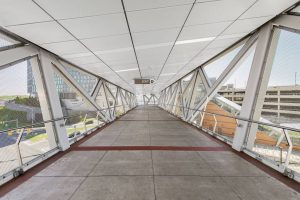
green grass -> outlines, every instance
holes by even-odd
[[[288,131],[288,133],[291,137],[300,138],[300,132]]]
[[[29,97],[25,95],[18,96],[20,95],[12,95],[10,96],[0,96],[0,100],[6,101],[15,99],[17,96],[22,97]]]
[[[48,138],[48,136],[45,132],[44,134],[40,134],[36,136],[34,136],[30,138],[29,137],[29,141],[33,143],[38,142],[42,140],[44,140]],[[74,133],[75,130],[72,126],[71,128],[67,128],[66,131],[67,131],[67,135],[69,135],[73,133]],[[86,131],[85,130],[84,126],[80,127],[78,127],[77,126],[76,131],[82,132]],[[87,129],[95,127],[93,124],[88,125],[87,126],[86,125]]]
[[[32,137],[28,140],[30,140],[30,142],[34,143],[35,142],[39,142],[40,141],[48,138],[48,136],[45,132],[44,134],[40,134],[36,136]]]
[[[69,135],[73,133],[74,133],[75,129],[73,127],[71,128],[67,128],[67,134]],[[85,131],[85,128],[83,127],[76,127],[76,131],[79,132],[77,131],[81,132]]]
[[[19,127],[24,125],[28,125],[29,121],[28,123],[26,116],[26,112],[10,110],[5,107],[1,106],[0,109],[0,122],[14,120],[18,119],[19,123]],[[7,129],[16,128],[16,123],[12,122],[13,123],[7,123],[7,126],[4,125],[6,124],[0,124],[0,130]]]

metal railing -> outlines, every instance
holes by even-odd
[[[291,131],[300,132],[300,129],[293,128],[291,127],[283,126],[276,124],[269,123],[253,120],[236,116],[225,115],[217,113],[214,113],[203,110],[190,108],[182,106],[175,105],[171,104],[162,104],[164,105],[168,105],[178,107],[180,107],[188,110],[197,111],[193,113],[199,112],[213,115],[218,116],[226,117],[234,119],[248,122],[252,123],[256,123],[257,124],[270,126],[287,130]]]
[[[243,118],[242,117],[216,113],[200,109],[189,108],[182,105],[166,104],[158,105],[172,114],[176,114],[174,107],[176,107],[188,113],[191,111],[193,115],[198,114],[197,119],[192,121],[186,118],[184,114],[177,114],[177,116],[190,123],[208,132],[218,138],[231,145],[236,128],[241,125],[240,122],[242,121],[259,125],[253,149],[249,149],[243,148],[246,152],[250,151],[251,155],[255,155],[258,160],[264,159],[276,166],[275,168],[286,174],[290,177],[298,181],[300,177],[300,138],[293,138],[290,133],[300,133],[300,129],[259,121]],[[232,129],[232,134],[223,134],[227,131],[218,131],[218,127],[221,125],[223,130],[226,129],[226,124],[224,123],[232,124],[232,127],[227,127]],[[226,118],[234,120],[230,122],[224,121]]]
[[[55,118],[50,120],[47,120],[39,122],[33,123],[29,125],[22,126],[14,128],[7,129],[3,130],[0,130],[0,133],[2,133],[12,130],[10,131],[14,131],[20,129],[29,127],[36,126],[46,123],[49,123],[57,121],[64,120],[72,118],[81,116],[83,114],[77,114],[79,115],[64,116],[59,118]],[[96,111],[91,111],[83,112],[87,114],[88,113],[95,113],[95,112],[99,113],[99,112],[108,110],[112,108],[123,107],[123,105],[115,105],[117,106],[112,106],[114,107],[100,109]]]
[[[62,117],[35,123],[28,125],[4,130],[0,130],[0,134],[7,134],[6,141],[2,141],[0,149],[0,185],[23,173],[23,172],[60,151],[58,142],[56,140],[54,146],[49,140],[46,129],[47,124],[53,126],[53,123],[59,121],[63,121],[67,132],[70,144],[74,143],[92,132],[96,129],[106,124],[106,122],[100,118],[100,111],[106,111],[120,107],[124,105],[116,105],[96,111],[89,111],[81,113],[77,115],[67,116]],[[114,116],[114,120],[130,111],[129,110],[134,108],[130,105],[127,106],[131,107],[126,111],[124,107],[123,113]]]

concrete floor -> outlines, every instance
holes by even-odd
[[[132,150],[112,151],[82,151],[76,150],[69,153],[34,176],[1,199],[18,200],[36,200],[47,199],[64,200],[68,199],[75,200],[95,199],[108,200],[188,200],[209,199],[232,200],[236,199],[251,200],[255,199],[264,200],[277,199],[300,200],[300,195],[296,192],[230,151],[181,151],[171,150],[156,151],[142,150],[136,151]],[[109,146],[156,146],[189,147],[193,146],[204,147],[222,147],[222,145],[210,139],[206,135],[156,107],[140,107],[130,112],[79,146],[82,147]]]

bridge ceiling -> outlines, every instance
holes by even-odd
[[[31,0],[1,0],[0,13],[0,26],[46,49],[91,72],[101,76],[129,90],[138,93],[158,92],[177,79],[209,59],[260,26],[298,1],[297,0],[196,0],[146,0]],[[142,87],[133,85],[133,79],[142,77],[156,79],[156,84]]]

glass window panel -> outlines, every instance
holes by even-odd
[[[183,106],[184,114],[187,115],[189,111],[189,106],[190,100],[192,96],[193,91],[195,84],[195,82],[197,74],[195,71],[192,75],[191,79],[190,79],[188,84],[186,86],[182,96],[183,98]]]
[[[298,6],[292,10],[291,11],[292,14],[295,13],[299,15],[300,13],[300,6]]]
[[[153,105],[157,103],[155,97],[156,96],[151,95],[147,95],[148,99],[147,98],[148,104]]]
[[[300,72],[300,58],[299,54],[300,50],[300,34],[277,28],[276,27],[272,41],[275,46],[275,52],[273,62],[269,62],[271,65],[271,71],[264,100],[262,107],[260,120],[264,122],[276,124],[300,129],[300,80],[299,76]],[[285,160],[289,146],[286,140],[284,140],[284,132],[280,129],[260,124],[257,130],[255,144],[253,150],[266,157],[282,164]],[[288,167],[300,173],[300,155],[298,149],[300,149],[300,132],[292,131],[286,131],[287,136],[291,139],[293,147],[292,155],[290,157],[289,163]]]
[[[175,82],[177,83],[171,85],[170,87],[172,92],[171,96],[168,102],[168,105],[166,105],[166,109],[171,112],[172,112],[174,106],[174,102],[176,97],[176,94],[173,93],[178,93],[178,82]]]
[[[60,75],[54,72],[54,80],[56,85],[56,89],[58,93],[63,114],[67,118],[65,121],[65,125],[68,136],[70,139],[76,137],[77,137],[91,129],[92,129],[99,125],[103,123],[100,116],[97,115],[97,109],[88,103],[87,103],[85,99],[78,95],[76,91],[75,91],[64,81]]]
[[[183,92],[193,77],[194,73],[193,71],[192,73],[191,73],[187,75],[183,78],[181,80],[181,84],[182,90]]]
[[[201,102],[202,101],[206,94],[207,93],[204,85],[200,75],[198,74],[193,94],[194,98],[191,103],[190,107],[193,108]]]
[[[19,41],[14,40],[2,33],[0,33],[0,49],[4,47],[6,47],[20,43]]]
[[[127,99],[126,91],[122,89],[120,89],[121,95],[121,97],[123,100],[125,108],[124,107],[125,111],[126,112],[130,109],[129,106],[129,99]]]
[[[218,104],[222,105],[224,109],[230,113],[236,115],[238,115],[240,111],[241,107],[243,103],[244,97],[250,71],[252,64],[256,46],[256,42],[237,64],[235,68],[227,80],[222,86],[219,90],[218,93],[220,95],[216,95],[215,100]]]
[[[124,109],[122,100],[120,95],[121,95],[118,91],[116,101],[116,115],[117,117],[123,114],[124,114],[125,110]]]
[[[16,120],[17,122],[6,123],[2,123],[2,127],[0,124],[0,129],[16,128],[16,126],[24,126],[33,124],[39,122],[43,121],[39,100],[35,84],[34,78],[30,61],[29,60],[1,69],[0,78],[0,106],[2,114],[0,114],[0,121]]]
[[[244,44],[242,44],[227,53],[216,59],[208,64],[204,66],[203,70],[205,73],[207,78],[211,85],[213,85],[219,77],[227,67],[232,60],[237,54],[240,50]]]
[[[63,63],[63,66],[76,81],[87,93],[91,94],[93,91],[97,83],[98,79],[97,77],[82,71],[81,70],[74,67],[66,63]]]
[[[249,75],[253,60],[256,46],[256,42],[240,60],[236,65],[224,84],[221,87],[218,92],[210,102],[209,101],[205,109],[208,113],[215,113],[216,115],[209,114],[205,114],[203,120],[203,127],[211,130],[225,137],[230,141],[234,136],[235,130],[237,126],[237,120],[233,118],[225,117],[228,116],[234,117],[240,113],[244,97]],[[224,114],[225,116],[220,116]]]
[[[114,97],[116,97],[117,90],[117,86],[114,85],[110,83],[106,82],[106,84],[109,89]]]
[[[183,117],[183,110],[182,105],[183,107],[182,100],[182,92],[180,88],[178,88],[178,90],[177,97],[176,95],[174,106],[175,104],[174,113],[174,114],[178,116],[179,117]]]
[[[96,99],[96,103],[103,109],[108,108],[108,105],[106,97],[103,83],[102,83],[98,92]]]
[[[106,93],[106,97],[108,102],[108,107],[110,108],[109,110],[111,114],[111,116],[115,116],[114,111],[116,110],[114,109],[115,103],[115,99],[113,95],[116,95],[111,93],[113,92],[116,93],[116,86],[114,86],[108,83],[106,83],[107,88],[105,89],[107,89],[105,95]],[[111,89],[108,89],[109,88]]]
[[[50,150],[50,145],[44,123],[39,99],[39,95],[36,90],[35,79],[30,61],[30,59],[11,66],[2,67],[0,70],[0,144],[0,176],[14,169],[19,166],[18,156],[16,146],[17,139],[21,133],[22,134],[20,143],[19,144],[20,153],[22,162],[25,163],[35,158],[39,155]],[[25,126],[27,127],[24,129],[19,128]]]

